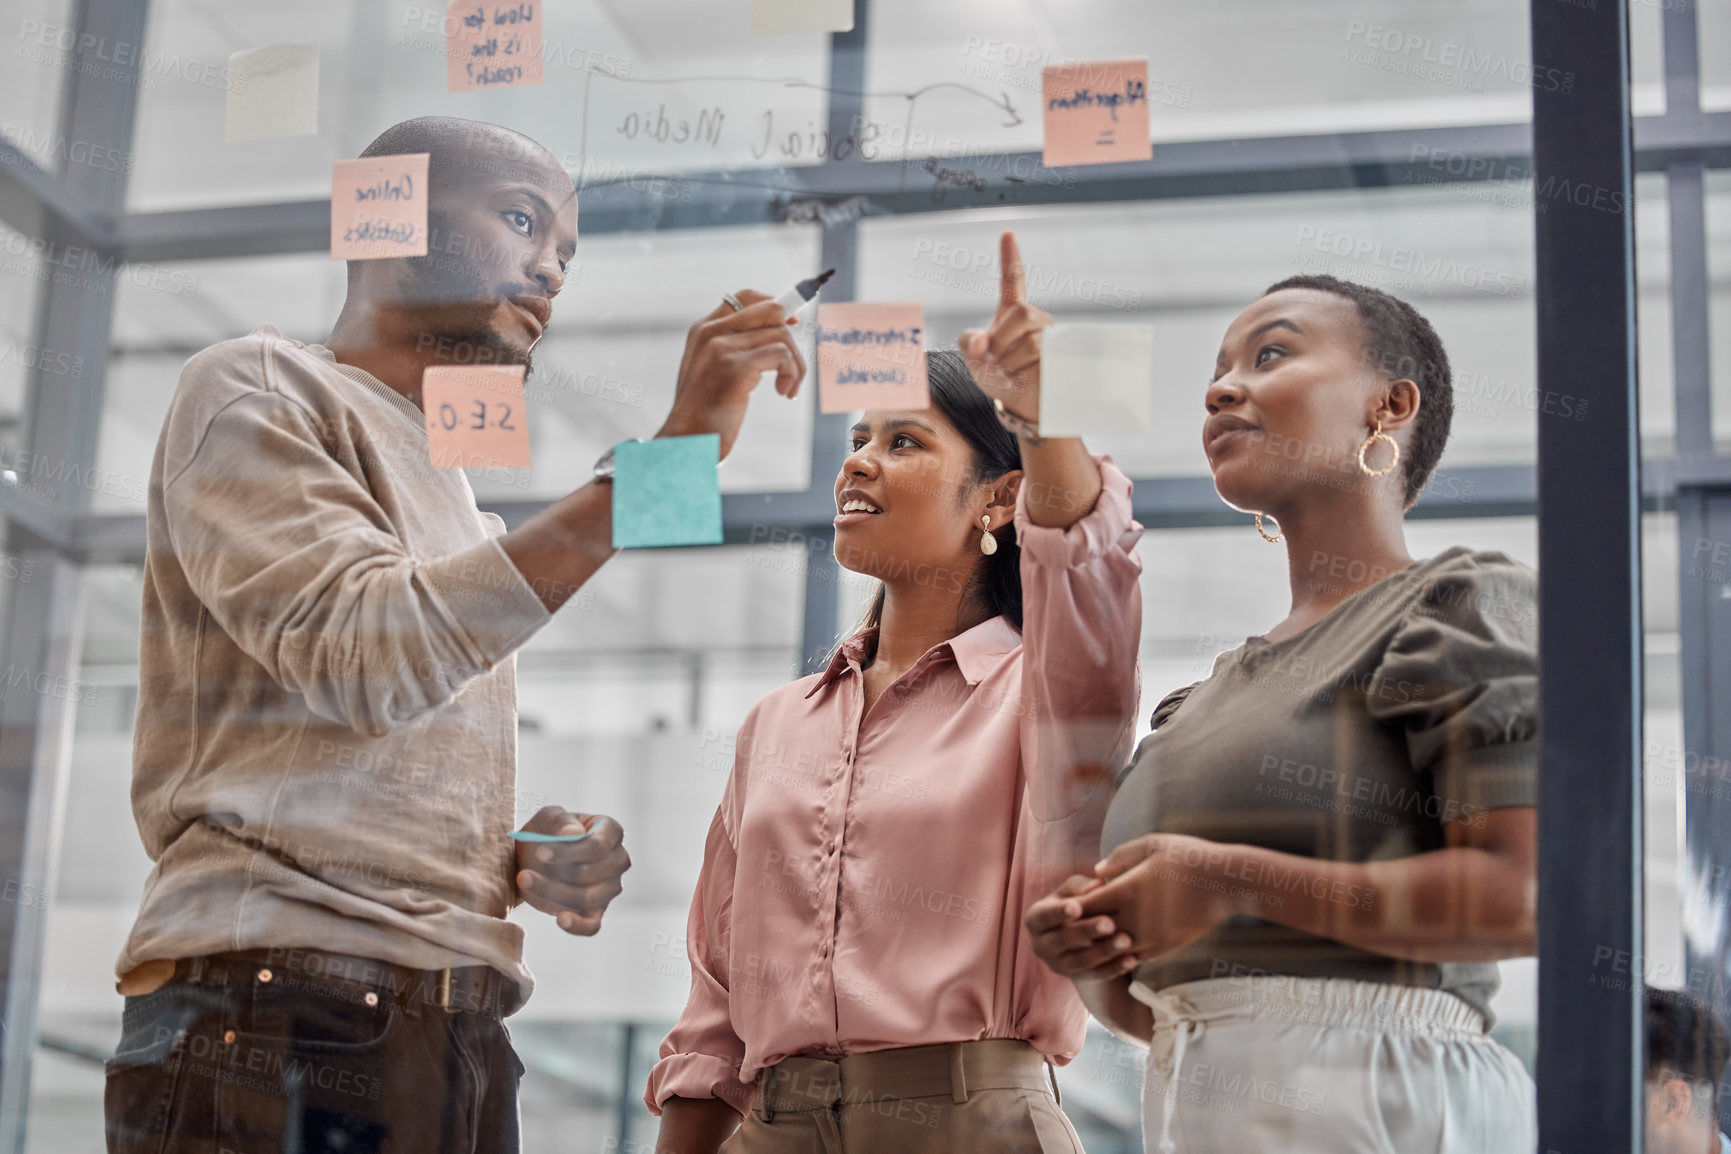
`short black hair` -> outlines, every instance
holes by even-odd
[[[1726,1031],[1709,1007],[1686,991],[1657,989],[1648,986],[1645,990],[1645,1030],[1646,1076],[1650,1079],[1679,1077],[1691,1083],[1706,1082],[1713,1086],[1713,1100],[1716,1106],[1720,1079],[1731,1051]]]
[[[1263,296],[1287,289],[1312,289],[1343,297],[1354,303],[1365,334],[1366,360],[1386,379],[1412,379],[1421,391],[1421,405],[1403,461],[1404,507],[1411,508],[1438,464],[1450,434],[1454,407],[1451,369],[1444,345],[1430,322],[1410,304],[1384,291],[1327,275],[1295,275],[1267,287]]]
[[[532,180],[549,165],[562,171],[564,167],[545,146],[518,131],[486,122],[446,116],[425,116],[402,121],[386,129],[361,152],[361,158],[422,153],[429,154],[429,183],[433,192],[441,191],[459,169],[476,174],[489,173],[505,179]]]

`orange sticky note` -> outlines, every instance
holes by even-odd
[[[524,402],[524,365],[429,366],[423,373],[422,402],[433,466],[470,468],[525,467],[530,466],[530,446]]]
[[[543,75],[542,0],[522,0],[506,3],[453,0],[446,9],[447,57],[447,79],[449,92],[542,84]]]
[[[419,153],[339,161],[333,166],[331,209],[331,255],[333,259],[362,260],[426,255],[428,251],[427,211],[428,201],[427,179],[429,154]]]
[[[923,336],[923,306],[918,303],[853,302],[819,305],[817,341],[820,411],[830,413],[869,409],[921,409],[930,407]]]
[[[1147,91],[1148,61],[1144,58],[1053,65],[1043,70],[1044,145],[1043,162],[1047,167],[1145,160],[1152,158]]]

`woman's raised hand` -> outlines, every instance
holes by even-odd
[[[962,334],[957,345],[975,379],[988,396],[1000,401],[1011,413],[1034,422],[1039,418],[1040,366],[1045,329],[1054,322],[1050,314],[1026,302],[1026,278],[1014,232],[1007,231],[1001,235],[1000,266],[1000,303],[988,330],[969,329]]]

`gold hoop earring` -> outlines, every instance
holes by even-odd
[[[1280,543],[1283,539],[1283,530],[1277,530],[1276,535],[1270,536],[1265,530],[1263,521],[1264,515],[1260,512],[1255,512],[1255,529],[1263,539],[1270,543]]]
[[[990,522],[990,514],[982,514],[982,537],[980,543],[980,551],[987,556],[993,556],[998,550],[998,543],[991,531]]]
[[[1387,475],[1396,468],[1400,459],[1400,447],[1396,441],[1382,431],[1380,418],[1378,418],[1375,429],[1359,446],[1357,457],[1358,466],[1362,474],[1373,478]],[[1389,464],[1380,470],[1371,470],[1365,462],[1366,451],[1378,440],[1387,442],[1390,446],[1392,454]]]

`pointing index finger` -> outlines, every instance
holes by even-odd
[[[1014,231],[1005,231],[1001,237],[1000,265],[1001,269],[1000,306],[1011,306],[1026,302],[1026,286],[1025,275]]]

